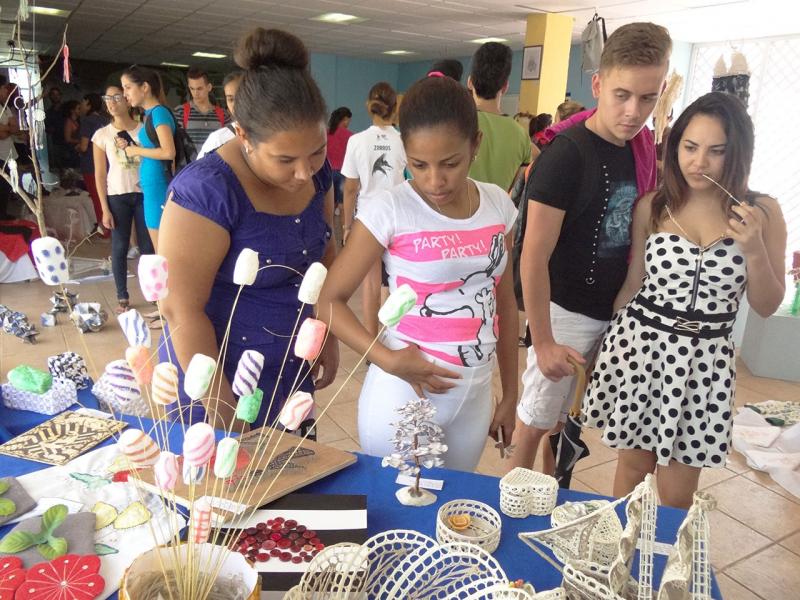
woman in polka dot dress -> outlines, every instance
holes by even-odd
[[[749,305],[764,318],[775,312],[784,296],[784,261],[787,230],[777,200],[748,192],[747,184],[753,152],[753,124],[739,99],[723,93],[709,93],[691,104],[678,119],[669,136],[663,185],[657,192],[641,198],[634,212],[632,258],[627,279],[616,300],[617,312],[603,340],[584,403],[587,425],[604,429],[603,442],[620,450],[613,494],[623,497],[656,468],[659,494],[664,505],[689,507],[703,466],[723,467],[730,444],[733,398],[735,383],[735,356],[731,332],[742,295],[746,289]]]

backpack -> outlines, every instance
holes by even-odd
[[[183,129],[186,130],[188,129],[188,124],[190,116],[191,105],[188,101],[182,105],[183,109],[183,115],[182,119],[183,123]],[[225,126],[225,114],[223,109],[219,105],[214,105],[215,114],[220,124],[221,128]]]
[[[172,119],[175,129],[173,135],[173,140],[175,148],[175,156],[174,161],[166,160],[163,161],[167,175],[168,181],[185,166],[196,159],[197,155],[197,150],[185,129],[179,127],[171,111],[167,109]],[[152,122],[152,113],[146,116],[144,124],[146,134],[150,142],[155,148],[159,148],[160,144],[155,127]]]
[[[596,12],[584,30],[581,35],[582,45],[582,71],[592,73],[599,69],[601,56],[607,36],[604,18],[600,17]]]
[[[591,135],[582,122],[558,134],[570,140],[576,147],[581,159],[581,180],[577,196],[579,203],[566,213],[561,229],[562,233],[576,222],[582,215],[592,200],[594,191],[601,176],[600,166]],[[520,273],[520,266],[527,220],[527,212],[530,199],[529,186],[539,164],[537,160],[526,180],[523,198],[521,199],[517,219],[515,225],[515,235],[512,247],[512,264],[514,292],[519,311],[525,311]]]

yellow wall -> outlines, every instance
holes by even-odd
[[[542,56],[541,75],[539,80],[521,80],[519,110],[523,112],[529,112],[534,115],[544,112],[554,114],[557,106],[564,101],[566,92],[573,18],[569,16],[558,14],[535,14],[528,15],[525,46],[543,45]]]

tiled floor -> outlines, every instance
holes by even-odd
[[[716,497],[719,509],[712,513],[712,561],[726,600],[756,599],[779,600],[800,597],[800,499],[789,494],[764,474],[750,470],[741,456],[733,453],[725,468],[705,471],[700,485]],[[80,301],[100,301],[111,316],[109,324],[100,332],[81,336],[63,315],[59,315],[59,326],[42,329],[37,345],[28,345],[11,336],[0,334],[0,374],[22,363],[43,367],[47,356],[68,349],[87,356],[93,376],[110,360],[124,357],[125,341],[114,321],[113,310],[116,303],[112,281],[70,287],[80,294]],[[334,385],[318,394],[318,404],[324,405],[333,397],[333,402],[319,424],[319,440],[345,450],[359,450],[356,413],[358,394],[366,369],[354,352],[342,346],[341,368]],[[589,430],[584,433],[592,454],[577,465],[572,488],[609,495],[616,464],[615,453],[600,443],[598,432]],[[737,385],[736,405],[767,399],[800,400],[800,384],[754,377],[740,360]],[[38,315],[50,308],[49,297],[52,291],[39,282],[0,285],[0,303],[24,312],[38,323]],[[496,450],[488,443],[477,471],[486,474],[501,476],[505,470]],[[132,305],[141,311],[151,310],[141,297],[136,279],[129,279]],[[87,250],[96,256],[107,252],[106,242],[99,242]],[[520,370],[524,367],[525,353],[520,350]]]

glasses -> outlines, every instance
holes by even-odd
[[[107,102],[113,102],[118,103],[122,101],[124,97],[122,94],[116,94],[112,95],[103,95],[101,99]]]

